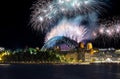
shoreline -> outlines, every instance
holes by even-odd
[[[10,64],[45,64],[58,65],[88,65],[99,64],[97,65],[104,64],[120,64],[120,62],[80,62],[70,63],[62,62],[64,63],[60,62],[0,62],[0,66],[1,65],[5,64],[3,65],[7,64],[5,65]]]

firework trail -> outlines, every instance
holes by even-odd
[[[102,42],[103,43],[104,48],[106,45],[109,46],[110,46],[112,42],[112,45],[116,46],[118,44],[120,35],[120,18],[118,17],[111,17],[113,18],[103,19],[101,20],[99,24],[99,28],[98,26],[92,33],[92,37],[95,38],[92,40],[96,40],[98,37],[99,39],[97,40],[102,41],[101,42],[97,42],[97,44]],[[101,45],[100,43],[99,45]]]
[[[50,0],[42,1],[41,0],[39,1],[35,4],[33,8],[35,10],[32,12],[31,19],[32,17],[31,21],[33,28],[38,30],[45,31],[47,32],[48,30],[49,29],[55,25],[63,18],[61,17],[65,17],[69,18],[74,17],[85,14],[89,14],[95,12],[100,13],[100,9],[101,9],[103,8],[99,5],[104,5],[104,3],[99,1],[100,0],[58,0],[48,1]]]
[[[80,41],[87,39],[92,39],[91,34],[94,29],[94,28],[98,26],[97,23],[98,14],[102,13],[100,12],[101,8],[103,12],[104,9],[100,6],[105,6],[105,3],[103,1],[99,0],[44,0],[46,1],[39,0],[32,8],[31,21],[32,27],[37,30],[41,31],[46,34],[45,40],[46,42],[52,38],[56,36],[64,36],[74,40],[78,42],[82,42]]]
[[[112,17],[112,19],[110,18],[108,18],[112,20],[109,20],[103,19],[100,23],[99,27],[95,30],[94,30],[92,34],[95,38],[100,36],[103,35],[110,38],[120,37],[120,18],[118,17]]]
[[[52,29],[46,36],[45,42],[46,41],[47,41],[54,37],[58,36],[62,36],[67,37],[78,42],[78,43],[84,40],[89,38],[89,35],[87,34],[88,32],[87,28],[84,27],[86,26],[80,26],[77,24],[74,23],[76,22],[71,22],[69,21],[68,23],[68,20],[62,20],[62,22]]]

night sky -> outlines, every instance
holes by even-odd
[[[33,2],[35,2],[35,0],[4,0],[0,2],[0,20],[1,18],[0,25],[0,47],[10,48],[14,49],[12,48],[23,48],[27,46],[30,47],[37,47],[35,46],[41,47],[43,44],[44,39],[44,35],[40,33],[35,32],[30,26],[28,23],[29,23],[30,17],[30,7],[31,7]],[[111,0],[111,2],[109,2],[109,7],[107,11],[107,13],[106,13],[102,16],[100,17],[106,17],[120,15],[120,0]],[[119,45],[118,47],[120,47]]]

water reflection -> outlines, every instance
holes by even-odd
[[[22,65],[23,64],[19,65],[21,64],[17,65],[10,65],[5,67],[0,65],[0,79],[120,79],[120,69],[119,67],[120,65],[116,64],[112,64],[98,65],[48,65],[44,64],[38,65],[24,65],[26,64]]]

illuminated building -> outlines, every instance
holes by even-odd
[[[87,50],[89,50],[93,49],[93,47],[92,43],[87,43]]]
[[[85,53],[85,61],[88,62],[91,60],[91,56],[90,53]]]
[[[92,55],[93,55],[98,52],[98,49],[93,49],[93,47],[92,43],[87,43],[87,51]]]
[[[73,63],[78,62],[78,53],[76,52],[72,53],[67,53],[65,56],[67,62],[69,63]]]
[[[83,48],[81,49],[85,48],[84,43],[82,42],[79,43],[80,48]]]
[[[85,46],[83,42],[81,42],[79,43],[78,54],[78,60],[83,61],[85,61],[85,50],[86,52]]]
[[[0,48],[0,52],[5,50],[5,48],[1,47]]]
[[[92,43],[87,43],[87,48],[88,54],[89,52],[92,56],[94,53],[93,47]]]

